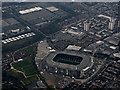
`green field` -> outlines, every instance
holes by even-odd
[[[31,76],[27,78],[24,77],[23,74],[20,73],[13,70],[11,70],[7,72],[8,74],[16,78],[21,81],[26,85],[36,81],[38,80],[38,77],[35,75]]]
[[[34,46],[30,46],[26,48],[25,49],[26,52],[27,50],[28,56],[24,57],[23,60],[23,61],[15,62],[11,65],[15,68],[13,69],[17,69],[15,70],[13,70],[7,71],[8,74],[16,78],[21,81],[26,85],[36,81],[38,80],[37,72],[34,66],[34,59],[36,54],[37,48],[37,44],[32,45]],[[22,73],[15,71],[17,70],[22,71],[26,76],[26,78]]]
[[[36,44],[32,46],[29,46],[29,47],[25,49],[30,56],[32,60],[33,59],[34,59],[36,55],[37,51],[37,44]]]
[[[26,77],[27,76],[31,75],[36,74],[36,71],[29,57],[26,57],[23,61],[17,62],[12,64],[14,68],[21,71],[25,73]]]
[[[38,80],[38,78],[35,74],[34,76],[31,76],[27,78],[23,78],[22,81],[26,84],[28,84],[34,82]]]
[[[38,80],[37,73],[34,67],[31,57],[27,56],[29,57],[25,57],[23,60],[23,61],[13,63],[12,66],[16,69],[20,71],[24,72],[27,77],[26,79],[23,74],[15,71],[13,70],[9,71],[8,74],[10,74],[10,75],[15,77],[21,81],[26,85],[27,84],[29,84],[33,82]]]
[[[26,51],[30,53],[35,53],[37,49],[37,45],[33,45],[35,46],[31,46],[27,48],[26,47]]]
[[[13,70],[11,70],[6,73],[14,77],[15,77],[20,80],[23,78],[26,78],[23,76],[24,75]]]

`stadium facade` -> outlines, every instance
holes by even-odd
[[[82,53],[77,53],[73,51],[67,52],[63,52],[64,51],[60,52],[52,52],[45,58],[44,59],[46,60],[43,60],[42,67],[43,70],[47,72],[59,75],[61,75],[77,79],[83,79],[87,78],[87,72],[88,72],[93,68],[94,64],[94,62],[90,56],[90,55]]]

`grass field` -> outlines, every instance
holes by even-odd
[[[38,77],[35,69],[33,65],[32,61],[30,57],[26,57],[26,59],[25,57],[23,61],[17,62],[12,64],[14,68],[20,71],[24,72],[24,74],[28,77],[26,78],[24,77],[22,73],[17,72],[13,70],[10,71],[9,74],[17,78],[21,81],[26,85],[27,84],[29,84],[33,82],[38,80]]]
[[[30,56],[31,54],[31,58],[34,59],[36,55],[37,51],[37,44],[33,45],[35,46],[29,46],[29,47],[25,49],[28,53]]]
[[[8,74],[16,78],[21,81],[26,85],[31,83],[37,81],[38,79],[37,75],[34,75],[30,76],[27,78],[24,77],[23,74],[20,73],[13,70],[11,70],[7,72]]]
[[[37,45],[33,45],[35,46],[31,46],[26,49],[26,51],[31,53],[35,53],[37,49]]]
[[[7,72],[8,74],[16,78],[21,81],[26,85],[36,81],[39,80],[38,75],[37,77],[37,72],[34,66],[34,59],[36,54],[37,48],[37,44],[35,44],[35,45],[27,47],[26,49],[25,47],[25,51],[27,51],[28,55],[26,57],[22,58],[24,60],[22,61],[12,63],[12,65],[14,68],[14,70],[11,69],[11,70]],[[20,72],[19,72],[17,71],[22,71]],[[23,72],[24,73],[20,73],[22,72]],[[25,77],[24,75],[25,73]]]
[[[30,58],[28,57],[26,57],[23,61],[17,62],[12,64],[14,68],[21,71],[25,73],[26,77],[27,76],[31,75],[36,74],[36,71],[32,63]]]
[[[26,84],[27,84],[37,81],[38,79],[37,75],[32,75],[34,76],[29,76],[31,77],[21,79],[25,85]]]
[[[23,78],[26,78],[23,76],[24,75],[13,70],[11,70],[7,72],[8,74],[14,77],[15,77],[20,80]]]

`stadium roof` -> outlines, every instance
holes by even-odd
[[[63,51],[59,52],[52,52],[45,58],[46,60],[46,62],[49,66],[62,68],[63,69],[76,70],[82,70],[87,67],[89,66],[90,68],[93,64],[93,62],[90,67],[89,64],[91,63],[91,57],[87,55],[83,54],[77,54],[73,51],[69,52],[71,53],[65,52],[61,52]],[[57,54],[62,54],[60,53],[65,54],[72,55],[82,57],[83,59],[80,64],[76,65],[67,64],[58,62],[54,62],[53,59]]]

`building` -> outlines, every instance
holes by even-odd
[[[78,51],[82,48],[81,47],[73,45],[67,45],[69,46],[65,49],[69,50],[73,50]]]
[[[115,22],[115,21],[112,17],[109,23],[109,29],[112,30],[113,30]]]
[[[108,28],[111,30],[113,30],[115,22],[115,19],[111,17],[103,15],[98,15],[98,17],[109,19],[110,22],[109,23]]]
[[[73,78],[77,79],[81,79],[85,78],[84,79],[88,77],[90,75],[86,75],[87,73],[88,72],[93,70],[94,60],[93,62],[90,56],[86,54],[85,56],[82,52],[78,54],[73,51],[69,51],[71,52],[51,52],[45,59],[42,63],[41,66],[42,64],[42,68],[45,72],[46,71],[50,73],[61,75],[62,75]],[[80,74],[83,72],[85,74],[84,76]]]
[[[59,9],[53,6],[45,8],[52,12],[56,11],[60,10]]]
[[[12,33],[16,33],[20,31],[20,29],[14,29],[16,30],[11,30]]]
[[[103,15],[98,15],[98,17],[109,19],[111,22],[111,17]]]
[[[109,22],[109,24],[108,28],[112,30],[113,30],[114,26],[112,22]]]
[[[42,8],[40,7],[36,7],[28,9],[20,11],[18,12],[21,14],[25,14],[37,11],[42,10]]]
[[[120,21],[118,21],[118,26],[120,29]]]
[[[89,29],[89,23],[88,22],[84,22],[84,31],[88,31]]]

